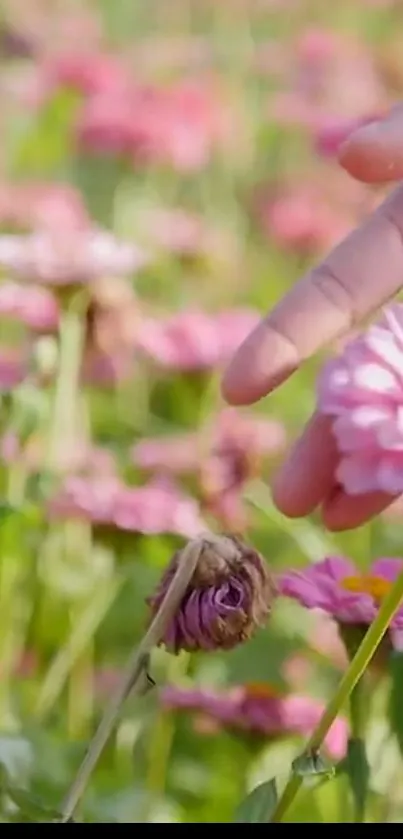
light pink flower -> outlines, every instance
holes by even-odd
[[[236,731],[274,738],[290,735],[309,736],[318,722],[324,709],[323,704],[309,697],[290,694],[282,697],[267,684],[248,684],[224,690],[190,689],[167,685],[161,692],[161,702],[167,709],[192,711],[211,718],[223,727]],[[330,755],[336,759],[342,758],[346,752],[348,729],[345,719],[338,717],[332,726],[324,743]]]
[[[33,229],[60,230],[65,234],[66,230],[82,230],[88,228],[91,223],[79,192],[67,184],[49,183],[1,183],[0,188],[0,225],[9,228]]]
[[[57,301],[46,289],[34,286],[24,287],[12,282],[6,282],[0,286],[0,317],[6,316],[21,322],[36,332],[53,332],[58,329],[59,313]]]
[[[0,235],[0,268],[10,273],[19,281],[60,286],[88,283],[107,274],[125,275],[133,273],[145,263],[144,254],[134,244],[117,241],[113,234],[103,230],[94,229],[86,231],[67,231],[67,235],[63,230],[38,232],[27,235]]]
[[[0,347],[0,392],[6,392],[10,391],[21,384],[28,374],[28,361],[26,356],[18,350]]]
[[[260,319],[259,315],[249,310],[234,310],[209,315],[203,311],[191,310],[181,312],[165,319],[143,319],[139,326],[136,342],[138,347],[158,365],[168,369],[185,371],[211,369],[226,363]]]
[[[217,101],[213,86],[187,83],[166,87],[132,85],[126,90],[103,90],[85,102],[77,127],[78,144],[88,152],[128,155],[135,165],[148,163],[168,165],[180,171],[187,172],[198,170],[207,164],[215,148],[223,144],[224,137],[229,135],[226,126],[226,113],[221,102]]]
[[[324,196],[315,188],[302,186],[283,191],[281,195],[265,198],[261,201],[259,210],[261,226],[266,234],[271,237],[278,246],[304,253],[325,249],[331,246],[348,232],[350,225],[344,216],[331,206]]]
[[[70,88],[85,96],[108,92],[115,93],[128,87],[128,80],[125,68],[116,57],[100,53],[83,51],[77,52],[67,52],[48,57],[38,68],[42,81],[43,88],[48,90],[48,95],[55,92],[64,87]]]
[[[156,480],[142,487],[131,487],[124,484],[119,478],[113,476],[102,478],[66,477],[60,490],[50,503],[48,509],[51,516],[63,518],[76,517],[88,519],[95,524],[110,526],[121,530],[154,535],[165,533],[172,533],[190,537],[194,537],[207,528],[201,518],[198,506],[195,500],[181,492],[172,482]]]
[[[350,342],[339,357],[327,363],[319,380],[318,391],[318,407],[321,412],[333,418],[332,426],[341,458],[336,474],[337,479],[349,494],[354,495],[380,490],[393,496],[403,492],[403,304],[396,304],[386,310],[380,323],[372,326],[362,335]]]
[[[368,573],[360,573],[349,559],[339,556],[333,556],[309,565],[305,568],[292,570],[279,576],[278,585],[281,594],[294,599],[309,609],[320,609],[330,615],[339,623],[366,626],[372,623],[377,614],[379,603],[388,592],[395,579],[403,569],[403,560],[396,558],[380,558],[373,563]],[[393,629],[403,628],[403,610],[399,610],[391,625]]]

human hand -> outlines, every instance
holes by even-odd
[[[324,261],[304,276],[255,329],[238,350],[225,374],[222,386],[224,397],[233,405],[251,404],[274,390],[319,349],[350,330],[397,292],[403,285],[403,185],[397,187],[382,205],[358,228],[336,247]],[[290,517],[306,516],[321,504],[324,522],[330,530],[342,530],[357,527],[387,507],[394,499],[389,495],[379,492],[354,497],[348,496],[336,483],[334,477],[338,457],[331,430],[329,418],[314,414],[276,477],[273,488],[274,501],[280,510]],[[403,178],[403,105],[399,105],[383,120],[358,129],[344,144],[339,155],[340,164],[358,180],[371,184],[396,182]]]

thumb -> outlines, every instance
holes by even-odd
[[[370,123],[354,131],[342,145],[338,155],[340,164],[357,180],[372,184],[394,182],[403,178],[403,107],[401,103],[382,119]]]

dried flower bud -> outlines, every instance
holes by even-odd
[[[263,625],[276,595],[276,589],[265,561],[257,551],[244,545],[236,536],[207,534],[200,537],[202,548],[197,566],[177,612],[169,626],[163,641],[170,651],[178,652],[182,649],[190,651],[200,650],[229,649],[250,638],[257,627]],[[156,592],[148,601],[153,614],[157,612],[176,571],[181,555],[179,550],[174,556],[166,571]]]

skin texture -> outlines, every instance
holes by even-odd
[[[318,350],[355,327],[397,293],[403,284],[403,186],[397,186],[379,208],[330,253],[324,261],[305,275],[262,321],[243,343],[235,355],[225,373],[222,384],[224,398],[232,405],[252,404],[273,391]],[[395,498],[380,492],[356,497],[348,497],[333,480],[337,457],[328,419],[313,415],[276,477],[273,486],[273,498],[279,509],[289,517],[305,516],[320,506],[325,525],[331,530],[344,530],[358,527],[387,507]],[[398,183],[403,177],[403,105],[399,105],[384,119],[354,131],[339,151],[339,163],[352,177],[369,184]]]

